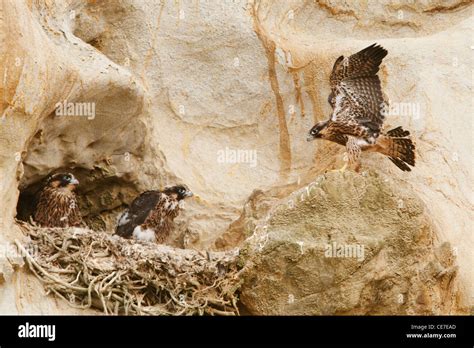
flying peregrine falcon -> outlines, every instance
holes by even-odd
[[[169,187],[162,191],[146,191],[139,195],[132,203],[129,209],[125,210],[120,216],[116,230],[116,234],[125,238],[132,238],[140,240],[154,241],[158,243],[163,243],[170,234],[174,226],[173,220],[177,217],[181,209],[182,202],[186,198],[194,195],[185,185],[179,185],[177,186]]]
[[[398,127],[386,132],[381,131],[387,104],[384,100],[380,81],[377,75],[381,62],[388,52],[383,47],[374,44],[348,57],[340,56],[335,62],[330,78],[331,91],[328,100],[333,109],[332,115],[328,120],[317,123],[309,132],[307,139],[309,141],[320,138],[334,142],[347,147],[348,163],[341,169],[344,170],[348,164],[357,171],[361,168],[359,158],[362,151],[378,152],[388,156],[391,161],[403,171],[411,171],[410,165],[415,166],[415,146],[409,136],[410,132]]]
[[[38,201],[33,218],[40,226],[47,227],[59,227],[78,226],[82,221],[80,211],[74,191],[79,182],[71,173],[61,173],[50,176],[41,190],[39,194]]]

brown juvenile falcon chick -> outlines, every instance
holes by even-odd
[[[60,173],[51,176],[47,181],[44,187],[40,192],[37,206],[34,215],[34,220],[40,225],[44,227],[59,227],[78,226],[82,221],[74,190],[80,182],[70,173]]]
[[[170,234],[174,227],[174,220],[180,212],[182,203],[185,198],[193,196],[193,193],[184,185],[169,187],[162,191],[153,190],[144,192],[137,197],[132,203],[129,209],[127,209],[120,215],[116,230],[116,234],[125,238],[132,238],[140,240],[153,241],[159,243],[163,243]]]
[[[388,156],[391,161],[403,171],[411,171],[410,166],[415,166],[415,146],[409,136],[409,131],[404,130],[400,126],[384,133],[382,127],[387,105],[384,100],[378,73],[380,64],[388,52],[382,47],[374,44],[348,57],[340,56],[335,62],[330,78],[331,91],[328,100],[333,109],[333,113],[328,120],[317,123],[309,132],[307,140],[323,139],[335,142],[346,147],[348,158],[348,164],[358,171],[360,167],[359,157],[362,151],[378,152]]]

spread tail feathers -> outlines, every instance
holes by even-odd
[[[411,171],[411,168],[407,165],[415,166],[415,145],[409,136],[410,135],[409,131],[403,130],[402,127],[397,127],[387,132],[385,136],[383,147],[384,151],[382,152],[387,155],[392,162],[403,171]]]

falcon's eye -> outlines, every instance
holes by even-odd
[[[312,134],[310,135],[315,135],[316,134],[316,130],[314,129],[312,129],[310,133]]]

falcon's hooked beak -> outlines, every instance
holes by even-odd
[[[315,140],[315,137],[310,134],[308,134],[306,138],[306,141],[309,142]]]
[[[192,197],[193,195],[193,191],[192,193],[189,189],[184,195],[186,197]]]
[[[70,180],[70,184],[75,185],[79,185],[79,181],[74,177]]]

